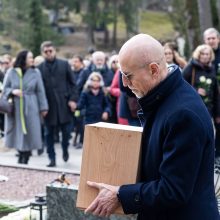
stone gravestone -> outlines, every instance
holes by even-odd
[[[46,188],[47,196],[47,220],[100,220],[134,220],[136,219],[136,215],[112,215],[108,218],[103,218],[88,214],[84,214],[84,211],[80,210],[76,207],[76,203],[77,197],[78,187],[73,185],[67,185],[59,183],[55,183],[51,184],[48,184]]]

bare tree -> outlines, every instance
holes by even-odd
[[[211,12],[210,1],[204,0],[197,0],[198,6],[199,15],[200,27],[200,31],[203,33],[207,28],[212,27],[213,23],[212,25],[212,17]]]
[[[118,14],[118,6],[119,8],[118,0],[113,0],[113,13],[114,17],[113,22],[113,29],[112,40],[112,44],[115,48],[117,45],[117,30]]]
[[[218,19],[220,22],[220,0],[216,0],[216,3],[218,15]]]

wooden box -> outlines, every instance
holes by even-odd
[[[83,150],[81,170],[80,177],[80,181],[78,193],[76,206],[81,209],[86,209],[98,194],[98,190],[87,185],[87,180],[114,185],[132,184],[137,182],[139,167],[139,162],[141,147],[142,128],[133,126],[121,125],[101,122],[94,124],[86,125],[85,128]],[[121,208],[115,212],[118,213],[123,214],[122,208]]]

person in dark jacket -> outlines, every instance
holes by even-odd
[[[202,44],[204,45],[199,45],[194,51],[191,59],[188,65],[184,68],[182,72],[183,76],[187,82],[193,86],[201,97],[208,110],[210,114],[213,118],[215,122],[219,123],[220,121],[220,99],[218,87],[218,82],[216,76],[214,67],[212,66],[212,62],[214,59],[214,54],[211,47],[208,45]]]
[[[103,120],[106,121],[108,118],[111,112],[109,103],[104,93],[103,89],[104,83],[101,74],[97,73],[98,72],[93,72],[89,77],[84,87],[84,91],[83,91],[77,104],[77,109],[80,109],[85,108],[85,115],[84,124],[88,124],[95,123],[99,122]]]
[[[213,64],[215,68],[216,78],[217,76],[218,83],[220,86],[220,35],[218,31],[214,28],[209,28],[205,30],[203,35],[204,39],[204,43],[208,45],[212,48],[215,55],[215,59],[213,60]],[[220,167],[220,123],[215,123],[216,134],[215,143],[216,150],[215,154],[216,160],[216,165],[217,163]]]
[[[217,73],[220,66],[220,35],[218,31],[214,28],[209,28],[205,30],[203,35],[204,41],[204,43],[210,46],[213,50],[215,56],[215,60],[214,58],[213,62],[217,76],[218,76],[220,82],[220,74],[219,77]]]
[[[41,52],[45,59],[45,61],[38,66],[38,67],[41,72],[48,101],[49,106],[49,110],[47,115],[45,118],[45,136],[47,148],[48,155],[50,160],[48,167],[52,167],[56,166],[56,157],[54,147],[54,132],[57,127],[61,128],[62,136],[62,140],[63,160],[66,162],[69,158],[68,149],[70,134],[70,128],[72,117],[73,111],[75,111],[77,98],[78,98],[77,87],[76,89],[74,78],[70,66],[67,61],[56,58],[56,51],[54,46],[52,42],[47,41],[42,43],[41,48]]]
[[[99,72],[102,76],[104,83],[104,89],[108,91],[109,86],[110,87],[114,74],[114,72],[110,69],[108,67],[106,63],[106,58],[105,54],[101,51],[97,51],[92,54],[92,61],[90,65],[86,68],[83,71],[79,76],[77,82],[76,82],[79,89],[82,90],[89,76],[92,72]]]
[[[188,65],[183,69],[183,76],[187,82],[191,84],[196,90],[201,97],[209,112],[214,122],[216,131],[220,125],[220,99],[219,88],[214,66],[211,64],[214,59],[214,54],[210,45],[205,45],[200,45],[194,50],[192,58]],[[219,151],[219,145],[215,145],[215,154],[218,158],[220,152]],[[218,133],[215,136],[215,143],[218,143]]]
[[[83,127],[83,123],[84,111],[82,110],[83,111],[78,111],[73,115],[72,128],[71,130],[74,130],[75,133],[73,141],[73,146],[80,149],[83,141],[83,134],[84,130]],[[76,83],[81,73],[83,72],[84,68],[83,57],[82,57],[79,55],[74,55],[72,59],[71,58],[70,63],[75,81]],[[77,87],[79,95],[81,94],[82,90]],[[79,141],[79,142],[76,141],[79,139]],[[78,139],[78,135],[79,137]]]
[[[82,110],[80,109],[85,109],[84,124],[84,125],[89,124],[96,123],[102,121],[107,121],[111,113],[111,107],[109,102],[103,90],[104,83],[103,80],[102,75],[97,72],[93,72],[89,77],[85,84],[84,89],[80,96],[80,98],[77,104],[77,109]],[[82,142],[76,147],[77,148],[81,148],[82,146]]]
[[[103,183],[99,183],[88,181],[88,185],[96,188],[100,190],[98,195],[85,211],[100,216],[109,216],[121,205],[125,214],[138,213],[138,220],[193,220],[197,219],[202,220],[219,220],[220,218],[217,207],[214,188],[214,135],[211,117],[197,92],[184,80],[178,67],[174,65],[167,68],[162,45],[156,40],[148,35],[140,34],[133,37],[124,44],[119,53],[119,61],[123,78],[123,85],[129,87],[139,100],[142,110],[138,112],[143,125],[141,168],[140,179],[138,183],[119,186],[114,186]]]
[[[120,117],[125,118],[128,120],[128,124],[131,126],[141,126],[140,120],[139,120],[137,112],[140,108],[140,106],[137,101],[135,94],[127,87],[124,87],[123,84],[122,80],[122,76],[120,73],[119,78],[119,85],[121,93],[120,98],[119,113]],[[134,99],[133,100],[129,105],[129,98],[130,100]]]
[[[84,70],[85,66],[84,68],[83,58],[79,55],[74,55],[72,59],[71,58],[70,63],[74,77],[76,83],[78,81],[79,77]],[[79,94],[81,93],[82,89],[82,87],[80,91],[79,89]]]

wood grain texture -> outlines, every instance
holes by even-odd
[[[83,150],[79,189],[76,206],[81,209],[86,209],[93,200],[94,200],[98,193],[98,190],[92,188],[86,185],[87,180],[115,185],[129,184],[136,183],[138,175],[141,144],[142,128],[130,126],[113,124],[100,122],[95,124],[85,126],[85,130]],[[122,209],[115,213],[123,213]]]

